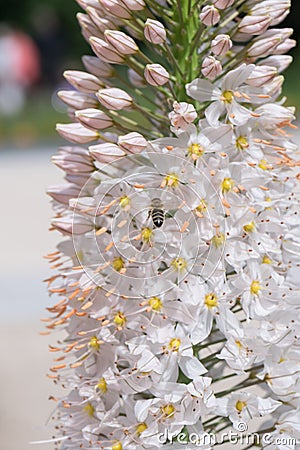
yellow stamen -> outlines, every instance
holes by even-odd
[[[114,259],[112,265],[115,271],[119,272],[125,267],[125,263],[123,259],[121,257],[117,257],[115,258]]]
[[[221,184],[222,193],[223,192],[229,192],[234,186],[234,181],[230,178],[224,178],[224,179]]]
[[[222,97],[221,99],[226,103],[227,103],[231,104],[234,98],[234,95],[232,91],[228,90],[222,93]]]
[[[161,406],[161,410],[165,418],[170,418],[174,415],[176,410],[172,404],[168,404],[162,407]]]
[[[205,295],[205,300],[204,302],[206,306],[210,309],[210,308],[217,307],[218,305],[218,298],[216,294],[212,292],[210,293]]]
[[[178,175],[175,173],[171,173],[167,175],[166,175],[163,182],[163,187],[168,186],[166,187],[170,187],[177,188],[178,186],[180,181]]]
[[[120,198],[119,203],[120,207],[125,209],[128,205],[129,207],[130,202],[130,198],[128,196],[124,196]]]
[[[114,316],[114,322],[118,327],[122,327],[126,324],[126,320],[127,320],[124,314],[120,311]]]
[[[221,247],[224,243],[226,239],[224,234],[223,233],[219,233],[215,235],[214,235],[211,240],[212,244],[214,244],[217,248]]]
[[[119,441],[117,441],[111,448],[111,450],[122,450],[123,448],[122,443]]]
[[[272,264],[272,260],[266,255],[265,254],[262,260],[262,263],[265,264]]]
[[[149,228],[143,228],[141,232],[141,237],[144,242],[148,244],[152,243],[151,242],[151,239],[153,235],[153,230]]]
[[[148,304],[151,308],[152,310],[156,311],[160,311],[162,307],[162,302],[160,298],[158,297],[153,297],[149,299]]]
[[[89,345],[90,348],[97,351],[100,349],[100,344],[98,339],[97,336],[92,336],[90,340],[88,345]]]
[[[102,393],[106,393],[107,391],[107,383],[105,379],[105,378],[101,377],[103,378],[100,378],[98,382],[97,387]]]
[[[168,345],[169,349],[175,352],[177,352],[179,349],[181,342],[181,340],[177,338],[173,338],[173,340],[172,338]]]
[[[196,159],[200,157],[204,154],[204,150],[202,146],[200,144],[196,143],[192,143],[188,148],[188,156],[194,158],[192,159]]]
[[[247,403],[239,400],[238,402],[237,400],[235,407],[238,412],[241,412],[243,409],[244,408],[247,406]]]
[[[144,423],[139,423],[136,428],[136,433],[138,436],[149,427],[145,424],[147,423],[142,422]]]
[[[94,416],[95,410],[94,406],[89,402],[90,403],[86,403],[88,404],[84,406],[83,410],[87,413],[89,417],[93,417]]]
[[[270,164],[269,166],[267,160],[265,159],[261,159],[258,165],[259,169],[260,168],[263,170],[267,170],[271,168]]]
[[[183,258],[179,258],[181,257],[177,258],[176,258],[172,261],[171,266],[177,271],[184,272],[186,270],[187,266],[187,261]]]
[[[239,136],[236,140],[236,146],[238,150],[244,150],[244,149],[249,147],[249,144],[247,138],[243,136]]]
[[[244,227],[243,228],[246,233],[252,233],[255,229],[255,222],[253,221],[248,224],[244,225]]]
[[[254,295],[258,295],[259,291],[260,293],[261,287],[261,286],[258,280],[254,280],[251,284],[250,289],[251,294]]]

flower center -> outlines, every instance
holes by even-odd
[[[262,263],[265,264],[271,264],[272,262],[272,260],[266,255],[265,254],[262,260]]]
[[[143,228],[141,234],[142,239],[145,243],[149,244],[151,242],[151,238],[153,235],[153,230],[149,228]]]
[[[234,181],[230,178],[224,178],[224,179],[221,184],[222,193],[223,192],[229,192],[234,186]]]
[[[243,136],[239,136],[236,140],[236,146],[238,150],[243,150],[248,147],[249,147],[249,144],[247,138]]]
[[[173,405],[172,404],[168,404],[162,407],[161,406],[161,410],[164,416],[164,418],[171,418],[175,413],[175,409]]]
[[[254,295],[258,295],[259,291],[260,293],[261,287],[261,286],[258,280],[254,280],[251,284],[250,289],[251,294]]]
[[[205,295],[205,300],[204,302],[206,306],[210,309],[210,308],[217,307],[218,305],[218,298],[216,294],[212,292],[213,293],[210,293]]]
[[[117,257],[115,258],[114,259],[112,265],[115,271],[119,272],[125,267],[125,263],[123,259],[121,257]]]
[[[172,261],[171,266],[177,271],[184,272],[186,270],[187,266],[187,261],[183,258],[179,258],[181,257],[177,258],[176,258]]]
[[[259,169],[260,168],[263,170],[269,170],[270,168],[266,159],[261,159],[258,165]]]
[[[152,310],[156,311],[160,311],[162,307],[162,302],[160,298],[158,297],[153,297],[149,299],[148,304],[151,308]]]
[[[88,404],[87,402],[87,406],[86,404],[83,409],[85,413],[88,413],[86,414],[90,417],[93,417],[95,412],[95,409],[93,405],[89,402]]]
[[[92,336],[90,340],[88,345],[89,345],[90,348],[97,351],[100,349],[100,346],[97,336]]]
[[[179,349],[181,342],[181,340],[177,338],[172,338],[174,339],[171,339],[168,345],[169,349],[175,352],[177,352]]]
[[[248,224],[244,225],[244,227],[243,228],[246,233],[252,233],[255,229],[255,222],[253,221]]]
[[[195,209],[197,212],[203,213],[207,208],[207,203],[203,198],[200,203]]]
[[[119,203],[120,207],[125,209],[130,203],[130,198],[128,196],[124,196],[120,198]]]
[[[222,93],[222,100],[226,103],[227,103],[231,104],[234,98],[234,95],[232,91],[228,90]]]
[[[170,173],[169,175],[168,173],[164,179],[164,185],[168,187],[170,187],[177,188],[179,184],[179,178],[177,174],[175,173]]]
[[[194,158],[192,159],[197,159],[197,158],[202,156],[204,154],[204,150],[202,146],[200,144],[196,143],[192,143],[188,148],[188,156]]]
[[[124,314],[120,311],[114,316],[114,323],[119,327],[123,327],[126,323],[126,318]]]
[[[111,448],[111,450],[122,450],[123,448],[122,443],[119,441],[117,441]]]
[[[102,393],[106,393],[107,391],[107,384],[106,380],[102,377],[103,378],[100,378],[98,382],[97,387]]]
[[[224,234],[222,233],[218,233],[212,237],[211,241],[217,248],[221,247],[224,243],[226,239]]]
[[[243,409],[244,408],[247,406],[247,403],[239,400],[238,402],[237,400],[235,407],[238,412],[241,412]]]
[[[139,423],[136,428],[136,434],[139,435],[148,428],[147,425],[143,422],[144,423]]]

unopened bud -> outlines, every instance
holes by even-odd
[[[72,108],[77,109],[82,109],[96,107],[97,103],[96,99],[92,97],[87,94],[81,93],[77,91],[71,90],[62,90],[57,93],[58,97],[67,105]]]
[[[74,143],[82,144],[86,144],[91,142],[99,138],[98,133],[87,128],[78,123],[72,123],[70,124],[57,124],[56,129],[59,134],[67,140]]]
[[[92,48],[98,57],[102,59],[106,62],[113,64],[119,64],[123,62],[123,57],[110,45],[102,39],[97,37],[92,36],[89,40]]]
[[[113,123],[112,119],[99,109],[90,108],[88,109],[80,110],[75,113],[76,118],[80,121],[80,123],[89,128],[93,130],[100,130],[105,129],[111,127]]]
[[[131,15],[129,10],[123,2],[118,0],[99,0],[100,5],[105,9],[112,15],[119,18],[126,19],[130,19]]]
[[[81,58],[86,69],[90,72],[97,77],[104,78],[109,78],[113,76],[114,74],[114,70],[111,65],[108,64],[103,61],[102,61],[97,57],[86,55]]]
[[[115,110],[120,110],[128,108],[132,106],[133,101],[132,97],[123,90],[118,88],[106,88],[108,89],[103,89],[99,91],[96,95],[102,105],[108,109]]]
[[[101,15],[101,11],[98,10],[90,7],[86,9],[86,11],[94,24],[101,33],[100,38],[106,29],[115,29],[118,27],[117,26],[113,21],[103,17],[103,12]]]
[[[222,71],[222,66],[220,62],[212,56],[208,56],[203,60],[201,72],[205,77],[211,80],[215,79]]]
[[[51,159],[55,165],[63,170],[68,173],[85,173],[89,174],[91,172],[95,169],[92,158],[89,154],[87,150],[78,146],[64,146],[59,148],[57,154],[53,155]]]
[[[80,6],[85,10],[89,7],[99,8],[99,4],[98,0],[76,0],[76,1],[79,5]]]
[[[199,17],[203,24],[207,25],[208,26],[212,26],[218,23],[220,19],[220,14],[218,10],[215,6],[211,5],[207,5],[202,8],[202,9]]]
[[[98,161],[102,163],[109,163],[117,159],[125,156],[126,154],[122,149],[115,144],[111,143],[103,143],[94,146],[90,146],[89,149],[90,154]]]
[[[166,31],[162,23],[158,21],[152,19],[148,19],[145,23],[144,32],[145,38],[150,42],[154,44],[162,44],[166,39]]]
[[[225,9],[233,4],[235,0],[213,0],[213,4],[218,8],[221,9]]]
[[[150,85],[155,86],[161,86],[167,83],[169,79],[169,74],[164,67],[159,64],[148,64],[145,69],[144,74],[146,80]]]
[[[143,0],[121,0],[121,4],[122,2],[129,10],[136,11],[142,10],[145,8],[145,4]]]
[[[283,72],[292,62],[293,61],[293,57],[289,55],[273,55],[275,56],[270,56],[257,64],[259,65],[266,65],[277,68],[278,73],[279,73]]]
[[[266,31],[269,26],[271,22],[271,20],[269,16],[256,16],[248,15],[244,17],[243,18],[238,27],[238,32],[246,34],[257,35],[262,33]]]
[[[64,76],[69,83],[74,87],[82,92],[87,93],[93,93],[100,89],[104,85],[97,77],[86,72],[80,71],[73,71],[69,70],[64,72]]]
[[[60,185],[54,185],[50,186],[47,190],[47,194],[51,196],[52,198],[58,202],[63,204],[68,205],[71,198],[77,198],[80,193],[80,188],[72,183],[66,183],[68,184]]]
[[[283,21],[289,12],[291,4],[291,0],[282,0],[278,1],[270,0],[266,0],[258,2],[251,7],[248,14],[255,15],[268,15],[271,20],[270,26],[274,26]]]
[[[138,47],[133,39],[124,33],[120,31],[114,30],[105,30],[104,35],[106,40],[119,54],[124,55],[128,55],[136,53],[138,51]]]
[[[293,39],[286,39],[285,41],[279,44],[276,48],[273,53],[275,55],[279,55],[284,54],[288,52],[294,47],[297,45],[297,41]]]
[[[190,124],[197,118],[197,113],[193,105],[185,102],[180,102],[179,104],[176,100],[173,104],[173,109],[174,110],[169,113],[169,118],[171,122],[171,123],[175,128],[177,130],[185,130],[188,126]]]
[[[101,38],[102,34],[95,24],[93,22],[89,17],[88,15],[82,13],[78,13],[76,16],[81,28],[83,36],[84,36],[87,41],[89,41],[90,37],[93,36]]]
[[[145,149],[146,147],[147,149],[148,144],[147,140],[140,134],[136,132],[131,132],[118,138],[118,145],[123,149],[130,153],[139,153]]]
[[[93,230],[94,226],[91,220],[80,215],[75,215],[71,215],[66,217],[61,217],[53,219],[51,223],[52,223],[53,227],[62,233],[66,235],[81,235]]]
[[[274,67],[262,65],[260,66],[255,66],[255,68],[245,82],[247,84],[253,86],[260,87],[271,81],[277,74],[277,69]]]
[[[232,42],[229,35],[223,34],[219,34],[221,35],[218,35],[212,40],[211,47],[212,52],[217,56],[221,56],[225,54],[229,51],[232,46]]]

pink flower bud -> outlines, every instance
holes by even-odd
[[[150,85],[155,86],[159,86],[163,85],[167,83],[169,79],[169,74],[164,67],[159,64],[148,64],[145,69],[144,74],[146,80]]]
[[[79,235],[87,233],[93,230],[94,226],[92,222],[88,219],[80,215],[72,215],[71,216],[56,218],[52,220],[53,227],[65,235]]]
[[[125,156],[126,154],[122,149],[115,144],[111,143],[102,143],[104,144],[100,144],[93,146],[89,147],[89,151],[92,156],[98,161],[102,163],[109,163],[117,159]]]
[[[179,104],[176,100],[173,104],[173,111],[171,111],[168,115],[172,125],[174,126],[176,130],[185,130],[188,126],[190,124],[197,118],[197,114],[195,109],[193,105],[185,102],[180,102]]]
[[[126,6],[122,1],[116,0],[99,0],[100,5],[105,9],[111,14],[116,17],[124,19],[130,19],[131,15],[130,12]]]
[[[111,65],[108,64],[102,61],[97,57],[85,55],[82,58],[83,63],[87,70],[97,77],[104,78],[109,78],[113,76],[114,74],[114,70]]]
[[[81,71],[73,71],[69,70],[64,72],[64,76],[69,83],[74,87],[82,92],[87,93],[93,93],[97,91],[102,87],[103,87],[103,83],[95,76],[85,72]]]
[[[113,21],[103,17],[103,13],[100,11],[94,8],[89,7],[86,11],[94,24],[101,33],[100,38],[106,29],[116,29],[117,26]]]
[[[133,101],[132,97],[123,90],[118,88],[109,88],[107,89],[103,89],[99,91],[96,95],[102,105],[108,109],[115,110],[120,110],[132,107]]]
[[[113,120],[102,111],[98,109],[89,108],[87,109],[76,111],[75,116],[79,120],[81,124],[93,130],[100,130],[105,129],[111,127],[113,124]]]
[[[96,55],[106,62],[114,64],[119,64],[123,62],[123,57],[110,45],[102,39],[92,36],[89,40],[92,48],[94,51]]]
[[[73,123],[69,124],[57,124],[56,129],[59,134],[68,141],[80,144],[86,144],[91,142],[99,138],[98,133],[87,128],[78,123]]]
[[[82,9],[86,10],[88,7],[92,7],[97,8],[99,9],[99,5],[98,0],[76,0],[76,1]]]
[[[102,34],[100,31],[97,27],[87,15],[82,13],[78,13],[76,16],[82,30],[82,33],[87,41],[89,41],[90,37],[93,36],[101,38]]]
[[[147,86],[147,84],[144,78],[143,78],[136,72],[133,69],[129,69],[128,72],[128,76],[130,83],[134,86],[138,87],[143,88]]]
[[[218,23],[220,19],[220,14],[218,10],[215,6],[211,5],[207,5],[202,8],[202,9],[199,17],[203,24],[210,26],[214,25]]]
[[[292,62],[293,61],[293,57],[289,55],[273,55],[275,56],[270,56],[261,62],[258,63],[258,67],[260,65],[266,65],[277,68],[278,73],[280,73],[284,71]]]
[[[275,55],[279,55],[284,54],[291,50],[291,49],[297,45],[297,41],[293,39],[286,39],[285,41],[279,44],[276,48],[273,53]]]
[[[262,65],[260,66],[255,66],[255,68],[245,82],[247,84],[253,86],[260,87],[271,81],[277,74],[277,72],[276,68],[269,66]]]
[[[145,38],[150,42],[154,44],[162,44],[166,39],[166,31],[162,23],[158,21],[152,19],[148,19],[145,23],[144,32]]]
[[[143,0],[121,0],[121,3],[125,5],[129,10],[136,11],[142,10],[145,8],[145,4]]]
[[[87,150],[80,147],[64,146],[65,147],[60,147],[56,155],[52,156],[51,160],[55,165],[63,170],[68,173],[88,173],[92,172],[95,168],[93,164],[93,161]]]
[[[278,46],[284,44],[292,33],[293,33],[293,29],[289,28],[276,29],[270,29],[266,31],[263,35],[258,38],[255,38],[247,53],[247,56],[256,58],[260,57],[264,57],[274,53],[278,50]],[[290,49],[289,44],[283,46],[284,49]]]
[[[218,35],[212,40],[211,47],[212,52],[217,56],[221,56],[225,54],[229,51],[232,46],[232,42],[229,35],[223,34],[219,34],[221,35]]]
[[[221,9],[225,9],[233,4],[235,0],[213,0],[213,4],[218,8]]]
[[[50,186],[47,190],[47,194],[51,196],[52,198],[58,202],[63,204],[68,205],[70,199],[75,197],[76,199],[80,193],[80,188],[77,186],[73,184],[69,183],[62,185],[56,185]]]
[[[123,149],[130,153],[139,153],[145,149],[146,147],[147,149],[148,144],[147,140],[140,134],[136,132],[131,132],[118,138],[118,145]]]
[[[286,16],[289,12],[290,7],[292,2],[289,0],[276,1],[272,0],[266,0],[258,2],[251,7],[248,14],[255,15],[268,15],[271,19],[270,26],[274,26],[283,21]]]
[[[77,109],[82,109],[96,107],[97,105],[97,100],[91,96],[87,94],[81,93],[77,91],[69,90],[62,90],[57,93],[58,97],[66,104],[72,108]]]
[[[119,54],[124,55],[129,55],[138,52],[138,47],[133,39],[124,33],[120,31],[114,30],[105,30],[104,35],[106,40]]]
[[[215,79],[222,71],[222,66],[220,62],[212,56],[208,56],[203,60],[201,72],[207,78],[211,80]]]
[[[241,21],[238,27],[238,32],[246,34],[257,35],[262,33],[266,31],[270,24],[271,20],[269,16],[256,16],[246,15]]]

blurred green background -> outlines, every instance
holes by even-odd
[[[0,24],[0,35],[8,26],[15,31],[21,31],[31,38],[37,49],[39,60],[40,72],[36,79],[26,88],[22,106],[12,114],[2,114],[0,109],[0,147],[28,148],[38,142],[51,142],[56,140],[55,123],[66,120],[65,109],[56,97],[56,91],[65,85],[61,73],[68,68],[76,69],[81,67],[81,55],[92,52],[81,35],[75,14],[80,11],[79,5],[73,0],[0,0],[1,13]],[[299,86],[300,50],[295,49],[291,52],[294,57],[294,64],[287,70],[284,93],[288,97],[287,104],[296,106],[300,111],[300,90]],[[295,38],[299,41],[300,27],[299,21],[300,11],[300,2],[295,0],[292,3],[292,12],[282,25],[295,28]]]

